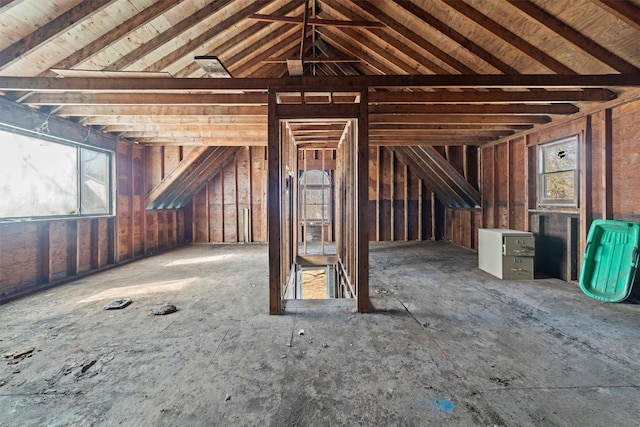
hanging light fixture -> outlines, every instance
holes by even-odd
[[[232,76],[222,63],[217,56],[203,55],[205,56],[195,56],[194,59],[197,64],[204,70],[205,70],[210,77],[217,78],[231,78]]]

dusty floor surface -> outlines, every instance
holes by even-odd
[[[0,306],[0,354],[35,348],[28,358],[0,358],[0,426],[124,425],[129,426],[497,426],[638,426],[640,419],[640,305],[600,303],[583,295],[576,286],[555,280],[524,282],[500,281],[477,269],[477,254],[439,242],[371,245],[371,294],[377,313],[352,314],[353,301],[289,301],[283,316],[268,316],[267,245],[194,245],[128,265]],[[174,303],[180,311],[164,316],[149,316],[147,311],[166,302]],[[119,297],[130,297],[134,303],[119,311],[103,311],[103,306]]]

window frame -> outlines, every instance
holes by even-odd
[[[580,136],[575,134],[538,145],[537,186],[537,206],[542,208],[549,207],[559,207],[578,208],[580,202],[579,198],[580,188],[579,172],[580,166]],[[545,151],[555,146],[568,144],[571,143],[575,145],[575,167],[570,169],[562,169],[549,172],[545,172]],[[573,198],[546,198],[545,177],[568,172],[573,172]]]
[[[75,150],[76,166],[75,174],[77,188],[76,201],[76,213],[72,214],[57,214],[29,215],[5,217],[0,216],[0,222],[31,221],[36,221],[60,219],[88,218],[97,217],[114,217],[116,214],[116,199],[115,176],[116,169],[115,160],[115,151],[108,149],[97,147],[92,145],[38,132],[20,128],[4,124],[0,124],[0,131],[19,135],[30,138],[36,141],[40,140],[73,148]],[[108,188],[106,192],[108,199],[106,203],[107,207],[107,212],[99,213],[83,213],[82,205],[83,197],[83,172],[82,153],[83,149],[107,155],[107,180],[106,184]]]

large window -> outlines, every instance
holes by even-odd
[[[28,218],[58,216],[103,215],[112,213],[111,166],[111,153],[87,147],[36,138],[27,135],[0,130],[0,210],[0,218]]]
[[[545,144],[539,146],[539,170],[538,203],[541,206],[549,205],[570,206],[578,207],[578,135],[571,137]]]
[[[301,175],[300,180],[301,197],[300,200],[300,220],[313,224],[322,224],[329,223],[331,219],[330,208],[330,201],[331,191],[329,175],[325,171],[319,170],[309,170]]]

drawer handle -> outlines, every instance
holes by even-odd
[[[517,268],[512,268],[511,270],[512,272],[516,272],[527,271],[524,269],[520,269],[522,268],[516,269]]]

